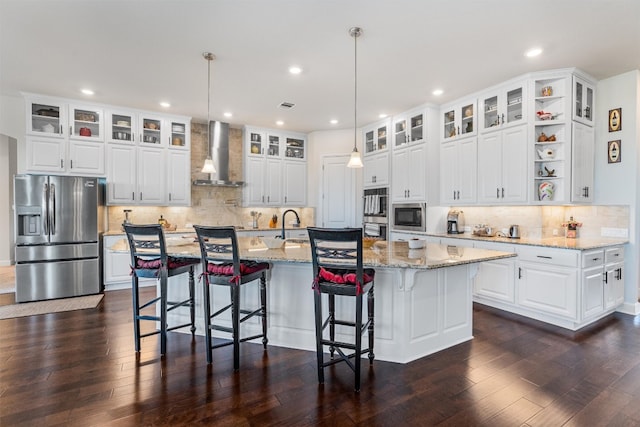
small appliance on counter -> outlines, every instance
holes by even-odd
[[[462,210],[451,209],[447,215],[447,234],[463,234],[465,225],[464,214]]]
[[[514,239],[519,239],[520,237],[520,232],[519,225],[515,225],[515,224],[509,227],[508,237]]]

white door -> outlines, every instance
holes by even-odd
[[[164,150],[143,147],[138,149],[138,172],[137,187],[139,199],[138,200],[140,204],[159,205],[166,203],[165,190],[165,161]]]
[[[291,206],[302,206],[306,205],[306,162],[290,161],[284,161],[283,165],[284,169],[284,205]]]
[[[351,227],[356,226],[357,211],[357,201],[355,174],[356,169],[346,168],[350,155],[336,155],[323,157],[322,174],[322,221],[318,223],[327,228],[334,228]]]
[[[69,162],[68,171],[73,174],[80,175],[91,175],[104,176],[105,172],[105,148],[104,143],[100,142],[82,141],[70,141],[69,146]]]

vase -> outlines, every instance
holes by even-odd
[[[554,192],[554,184],[548,181],[544,181],[539,185],[538,190],[539,200],[542,201],[551,201],[553,200]]]

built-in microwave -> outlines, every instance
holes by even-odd
[[[391,221],[393,230],[398,230],[424,232],[426,231],[426,203],[400,203],[392,205],[392,216]]]

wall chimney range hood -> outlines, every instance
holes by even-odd
[[[208,149],[214,164],[216,172],[209,175],[209,179],[203,180],[196,180],[192,183],[197,186],[210,186],[233,187],[241,187],[245,183],[241,181],[233,181],[229,180],[229,124],[217,121],[211,121],[209,124],[209,130],[208,141],[209,145]]]

